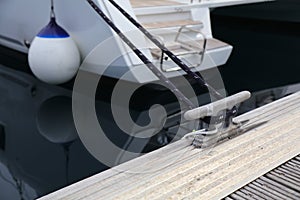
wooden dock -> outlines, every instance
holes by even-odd
[[[204,149],[194,148],[189,140],[181,140],[165,147],[98,174],[65,188],[41,198],[42,200],[69,199],[168,199],[222,199],[232,193],[294,157],[300,154],[300,92],[289,96],[237,117],[235,120],[250,120],[245,126],[250,130],[236,137],[226,140],[212,148]]]

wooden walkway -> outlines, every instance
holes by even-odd
[[[300,93],[296,93],[250,112],[236,118],[236,120],[250,120],[246,126],[251,129],[247,132],[219,144],[212,148],[206,149],[197,149],[190,145],[190,141],[186,140],[182,140],[167,146],[163,148],[81,181],[77,183],[41,198],[42,200],[69,199],[154,199],[221,199],[299,154],[300,152]]]
[[[237,199],[241,200],[256,199],[290,200],[300,199],[300,154],[292,159],[283,164],[245,186],[226,197],[225,200],[230,200]]]

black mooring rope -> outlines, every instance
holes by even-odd
[[[190,109],[192,109],[196,107],[182,92],[178,90],[176,86],[166,77],[162,74],[150,60],[132,43],[116,26],[101,10],[92,0],[86,0],[97,13],[115,32],[130,48],[140,59],[159,79],[169,86],[170,90],[174,93],[178,100],[185,104]]]
[[[51,0],[51,7],[50,16],[51,18],[55,18],[54,5],[54,0]]]

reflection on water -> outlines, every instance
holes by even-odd
[[[53,97],[60,96],[70,96],[69,91],[63,89],[58,87],[49,87],[37,81],[32,77],[1,66],[0,69],[0,168],[0,199],[7,200],[32,199],[41,196],[89,176],[107,168],[100,163],[89,154],[81,143],[77,138],[71,137],[75,130],[69,128],[71,127],[69,122],[72,117],[69,111],[70,107],[48,110],[52,108]],[[65,99],[54,98],[54,102],[58,100],[66,104]],[[62,136],[56,140],[55,134]],[[48,132],[44,130],[48,128]]]
[[[5,163],[0,163],[0,187],[2,192],[1,193],[0,198],[3,199],[25,199],[23,200],[30,199],[34,199],[38,196],[36,192],[31,186],[21,179],[20,179],[14,175],[12,171],[8,168],[9,167],[3,164]]]

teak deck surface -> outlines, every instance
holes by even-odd
[[[161,28],[175,27],[179,27],[187,25],[197,25],[202,23],[200,21],[186,20],[177,20],[175,21],[171,21],[155,22],[147,23],[143,23],[144,28],[150,29]]]
[[[136,8],[145,7],[149,7],[164,6],[177,5],[181,5],[181,3],[175,1],[169,0],[130,0],[132,7]]]
[[[292,158],[300,153],[300,93],[296,93],[267,105],[237,117],[236,120],[250,120],[245,127],[256,127],[234,138],[223,142],[210,149],[197,149],[190,145],[190,141],[186,140],[181,140],[165,147],[98,174],[67,187],[42,198],[43,200],[68,199],[163,199],[219,199],[225,197],[245,185]]]

